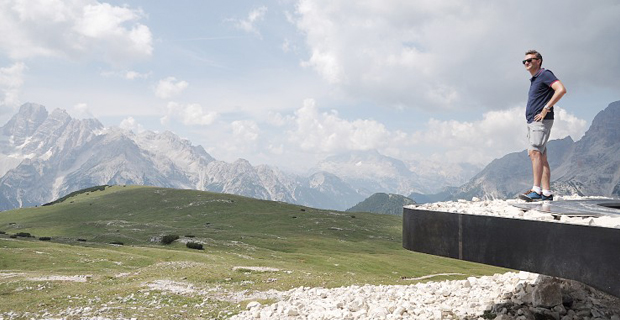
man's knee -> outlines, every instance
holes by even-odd
[[[533,162],[533,160],[541,159],[542,157],[542,153],[536,150],[529,150],[529,156]]]

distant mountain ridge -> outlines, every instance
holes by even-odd
[[[406,162],[381,154],[373,149],[369,151],[352,151],[329,157],[318,163],[313,170],[318,171],[332,172],[354,188],[361,194],[367,197],[378,192],[386,193],[407,194],[415,193],[428,194],[438,192],[449,186],[459,186],[466,182],[483,168],[465,163],[458,163],[448,167],[444,165],[430,161],[423,163],[419,161]]]
[[[589,129],[581,139],[575,142],[569,137],[559,140],[550,141],[548,146],[553,190],[557,195],[568,194],[607,196],[620,197],[620,124],[620,101],[615,101],[595,116]],[[469,199],[473,197],[486,198],[511,198],[531,188],[532,179],[531,164],[526,150],[509,154],[493,161],[479,173],[455,192],[451,199]]]
[[[232,163],[218,161],[212,157],[200,146],[196,146],[170,132],[156,133],[149,131],[137,134],[117,128],[106,128],[98,121],[93,119],[83,120],[72,119],[64,110],[58,109],[49,114],[43,106],[30,103],[22,106],[17,114],[0,129],[0,210],[39,205],[56,199],[74,191],[98,185],[131,184],[212,191],[242,195],[260,199],[282,201],[321,208],[344,209],[365,198],[333,174],[320,171],[306,178],[286,173],[269,166],[253,166],[246,160],[240,159]]]
[[[44,106],[27,103],[0,129],[0,210],[39,205],[49,202],[77,190],[99,185],[132,184],[222,192],[269,200],[281,201],[318,208],[344,210],[377,193],[405,194],[422,202],[464,198],[510,198],[528,189],[531,183],[531,170],[526,151],[509,154],[492,162],[476,175],[477,167],[466,164],[459,164],[449,168],[436,167],[433,163],[406,162],[371,151],[350,152],[328,158],[321,162],[306,177],[288,173],[267,165],[253,166],[243,158],[231,163],[216,160],[200,146],[195,146],[171,132],[156,133],[148,131],[136,134],[116,127],[105,128],[97,119],[76,120],[70,117],[64,110],[57,109],[49,114]],[[611,104],[596,116],[583,138],[575,143],[570,137],[549,142],[553,189],[559,194],[570,194],[620,196],[620,138],[620,101]]]

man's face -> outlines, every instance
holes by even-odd
[[[540,61],[536,56],[535,54],[529,54],[527,55],[526,55],[523,61],[524,63],[524,65],[527,71],[536,70],[540,67]]]

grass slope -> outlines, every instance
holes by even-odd
[[[225,318],[239,311],[243,304],[239,293],[265,291],[270,289],[285,290],[298,286],[333,287],[360,284],[410,284],[407,278],[443,273],[459,273],[464,275],[447,277],[454,278],[505,272],[498,268],[411,252],[402,248],[402,217],[367,213],[349,213],[315,209],[278,202],[257,200],[234,195],[195,191],[136,186],[113,186],[74,194],[53,205],[0,212],[0,255],[0,318],[10,312],[26,317],[62,316],[81,308],[80,314],[114,317],[167,318],[174,316],[190,318]],[[192,290],[181,290],[173,294],[156,286],[163,281]],[[156,239],[167,234],[178,234],[181,238],[170,245],[161,245]],[[205,250],[200,251],[185,248],[186,241],[203,243]],[[8,238],[19,232],[27,232],[38,238]],[[254,267],[270,267],[270,272],[258,272]],[[56,281],[63,276],[83,281]],[[38,241],[41,236],[51,237],[52,241]],[[123,242],[125,246],[112,246],[110,242]]]

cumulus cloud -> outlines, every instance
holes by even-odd
[[[210,125],[217,119],[218,115],[216,112],[205,112],[199,104],[189,104],[185,105],[174,102],[169,102],[167,106],[167,114],[160,119],[162,124],[167,124],[170,120],[175,120],[179,121],[185,125]]]
[[[233,133],[233,137],[237,140],[249,142],[252,142],[257,140],[260,134],[260,130],[256,122],[249,120],[241,120],[237,121],[233,121],[231,124],[231,128]]]
[[[189,84],[186,81],[178,80],[174,77],[168,77],[159,81],[155,89],[155,95],[162,99],[168,99],[179,94],[188,87]]]
[[[79,103],[75,105],[74,105],[71,111],[71,114],[73,118],[84,119],[91,118],[95,118],[95,117],[91,112],[89,107],[87,103]]]
[[[551,134],[550,139],[560,139],[569,136],[576,141],[580,139],[584,135],[588,128],[588,123],[586,120],[580,119],[573,115],[569,113],[564,109],[556,106],[554,108],[554,117],[555,119],[553,128]]]
[[[122,78],[127,80],[146,79],[150,78],[152,74],[152,72],[140,73],[142,72],[132,71],[133,70],[115,71],[107,70],[101,72],[100,75],[104,77],[115,77]]]
[[[91,0],[75,0],[71,1],[55,0],[9,0],[0,2],[0,35],[0,47],[11,59],[22,59],[43,56],[50,56],[80,59],[102,59],[113,65],[121,64],[151,56],[153,49],[151,32],[147,26],[139,22],[144,16],[143,11],[125,6],[120,7]]]
[[[314,100],[308,98],[304,102],[304,106],[296,111],[293,118],[294,122],[294,128],[288,132],[289,141],[299,146],[302,150],[309,151],[315,151],[325,153],[340,152],[346,150],[368,150],[381,148],[385,142],[391,140],[391,134],[382,123],[373,120],[363,119],[359,119],[352,121],[340,118],[338,114],[335,110],[328,112],[319,112]]]
[[[509,153],[521,151],[527,149],[527,130],[523,107],[514,107],[506,110],[490,111],[484,114],[481,120],[469,122],[465,121],[441,121],[434,119],[430,119],[425,130],[414,133],[414,139],[419,144],[429,144],[440,148],[441,157],[446,158],[457,159],[461,162],[467,162],[485,164],[492,160],[503,156]],[[570,135],[575,141],[583,136],[587,128],[587,122],[556,106],[554,124],[550,139],[560,139]]]
[[[378,104],[423,109],[484,108],[494,110],[504,109],[522,99],[530,78],[520,63],[526,49],[537,48],[546,59],[544,65],[553,70],[574,94],[577,87],[587,86],[620,87],[620,60],[616,57],[620,49],[620,26],[617,22],[620,8],[614,0],[602,0],[595,6],[582,2],[544,1],[454,1],[450,0],[424,1],[391,0],[383,1],[363,1],[299,0],[292,20],[305,37],[309,56],[301,64],[315,70],[325,81],[342,89],[352,97],[374,101]],[[593,70],[597,70],[596,77],[587,77]]]
[[[341,118],[336,111],[320,111],[313,99],[306,99],[302,107],[289,116],[274,114],[269,117],[277,120],[266,122],[280,130],[286,127],[286,135],[279,140],[270,142],[265,148],[281,152],[301,152],[326,155],[357,150],[377,150],[384,154],[403,159],[416,159],[420,157],[419,150],[430,150],[427,156],[434,157],[437,162],[444,164],[466,162],[478,164],[486,164],[492,160],[513,152],[518,152],[527,149],[527,130],[523,107],[519,106],[501,110],[492,110],[484,113],[478,121],[463,121],[429,119],[426,124],[413,131],[405,132],[398,130],[389,130],[383,123],[370,119],[358,119],[352,120]],[[581,138],[587,129],[587,122],[556,106],[554,126],[552,132],[551,139],[560,139],[570,135],[575,141]]]
[[[257,23],[263,20],[268,10],[264,5],[260,7],[252,10],[248,15],[246,19],[238,20],[230,19],[235,22],[235,27],[246,32],[255,34],[260,36],[260,32],[256,26]]]
[[[7,67],[0,68],[0,92],[3,94],[0,97],[0,105],[5,105],[10,107],[14,107],[20,104],[19,94],[24,82],[23,78],[23,74],[27,67],[23,62],[17,62]]]
[[[134,71],[128,71],[124,72],[124,78],[129,80],[142,79],[146,79],[150,77],[151,76],[151,72],[145,73],[141,73]]]
[[[132,117],[128,117],[124,119],[123,119],[119,125],[120,128],[126,130],[132,131],[136,133],[139,133],[145,131],[144,127],[140,124]]]

